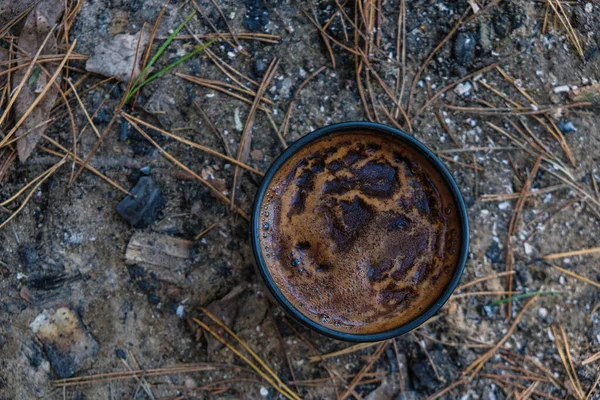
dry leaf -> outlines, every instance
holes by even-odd
[[[140,37],[140,32],[132,35],[126,34],[120,34],[107,41],[98,44],[94,51],[93,55],[89,58],[86,64],[86,70],[92,72],[107,76],[114,76],[124,82],[128,82],[130,78],[135,59],[135,65],[134,78],[140,74],[139,64],[145,48],[149,41],[151,30],[151,26],[145,26],[142,36],[137,59],[135,57]]]
[[[17,43],[30,57],[34,56],[51,30],[57,23],[64,10],[64,2],[60,0],[47,0],[38,4],[27,16]],[[36,144],[44,133],[46,126],[35,128],[39,124],[49,118],[49,113],[55,102],[58,95],[57,87],[52,87],[46,93],[43,99],[32,111],[16,133],[16,137],[22,137],[17,143],[18,156],[21,162],[25,162],[30,155]],[[49,78],[37,65],[29,77],[15,102],[16,119],[19,120],[27,111],[36,98],[41,88],[45,86]],[[43,49],[42,54],[57,54],[56,38],[52,35]],[[27,68],[21,68],[15,74],[13,82],[13,89],[19,85],[25,74]],[[56,70],[56,64],[48,63],[43,65],[51,76]],[[60,76],[55,83],[60,84]],[[18,63],[23,65],[27,61]]]

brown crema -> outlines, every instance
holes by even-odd
[[[460,245],[460,222],[455,198],[440,172],[421,152],[399,138],[366,131],[357,131],[324,137],[303,147],[281,166],[271,181],[261,205],[260,240],[263,258],[273,280],[286,299],[305,316],[330,329],[351,333],[380,333],[405,324],[424,312],[443,294],[457,267]]]

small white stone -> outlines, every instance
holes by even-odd
[[[588,13],[592,13],[593,9],[593,4],[591,3],[586,3],[584,8],[587,14]]]
[[[542,307],[538,311],[538,315],[540,318],[544,318],[548,315],[548,311],[547,309]]]
[[[227,56],[231,59],[235,58],[236,56],[236,54],[235,53],[230,51],[230,52],[227,53]]]
[[[501,202],[503,203],[498,204],[498,208],[501,210],[505,210],[509,209],[511,205],[508,201]]]
[[[183,318],[184,313],[184,309],[183,305],[179,305],[176,310],[176,314],[179,318]]]
[[[554,336],[550,328],[548,328],[548,337],[550,341],[554,342],[555,340]]]
[[[267,388],[266,387],[262,387],[261,386],[260,391],[261,396],[265,397],[268,396],[269,392]]]
[[[524,249],[526,254],[529,255],[533,253],[534,248],[528,243],[524,243]]]
[[[564,286],[566,283],[566,278],[565,280],[564,276],[561,276],[559,279],[559,283]]]
[[[562,93],[570,91],[570,87],[567,85],[560,85],[562,86],[558,86],[553,89],[554,93]]]
[[[468,96],[472,89],[472,86],[470,82],[465,82],[467,83],[462,83],[458,84],[454,90],[455,93],[461,96]]]

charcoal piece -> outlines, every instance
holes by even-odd
[[[131,189],[131,193],[137,197],[134,198],[128,195],[117,205],[116,210],[120,215],[132,225],[137,228],[144,228],[156,221],[166,202],[166,200],[155,182],[149,177],[144,177],[140,178],[135,186]]]

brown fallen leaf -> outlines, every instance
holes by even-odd
[[[47,0],[37,4],[26,18],[17,43],[31,58],[35,55],[45,39],[57,23],[64,10],[64,2],[60,0]],[[48,90],[40,103],[32,110],[27,118],[16,132],[16,136],[21,138],[17,143],[17,150],[20,162],[25,162],[46,130],[47,125],[39,126],[41,122],[48,119],[50,111],[53,106],[58,95],[58,89],[54,86]],[[17,120],[27,113],[30,107],[37,97],[42,88],[47,84],[49,77],[42,71],[40,67],[36,66],[16,99],[14,108]],[[41,54],[57,54],[56,38],[51,35]],[[13,81],[13,89],[19,86],[26,72],[26,68],[20,68],[15,74]],[[56,71],[56,64],[48,63],[43,66],[52,76]],[[55,82],[60,84],[60,76]],[[19,64],[23,64],[28,61],[20,61]]]
[[[145,48],[149,41],[152,28],[146,25],[143,29],[137,59],[135,56],[138,49],[138,43],[140,36],[139,32],[132,35],[128,34],[120,34],[115,36],[109,40],[98,44],[86,64],[87,71],[107,76],[114,76],[123,82],[128,82],[131,76],[132,68],[135,62],[135,70],[132,77],[135,78],[140,74],[139,64]]]

